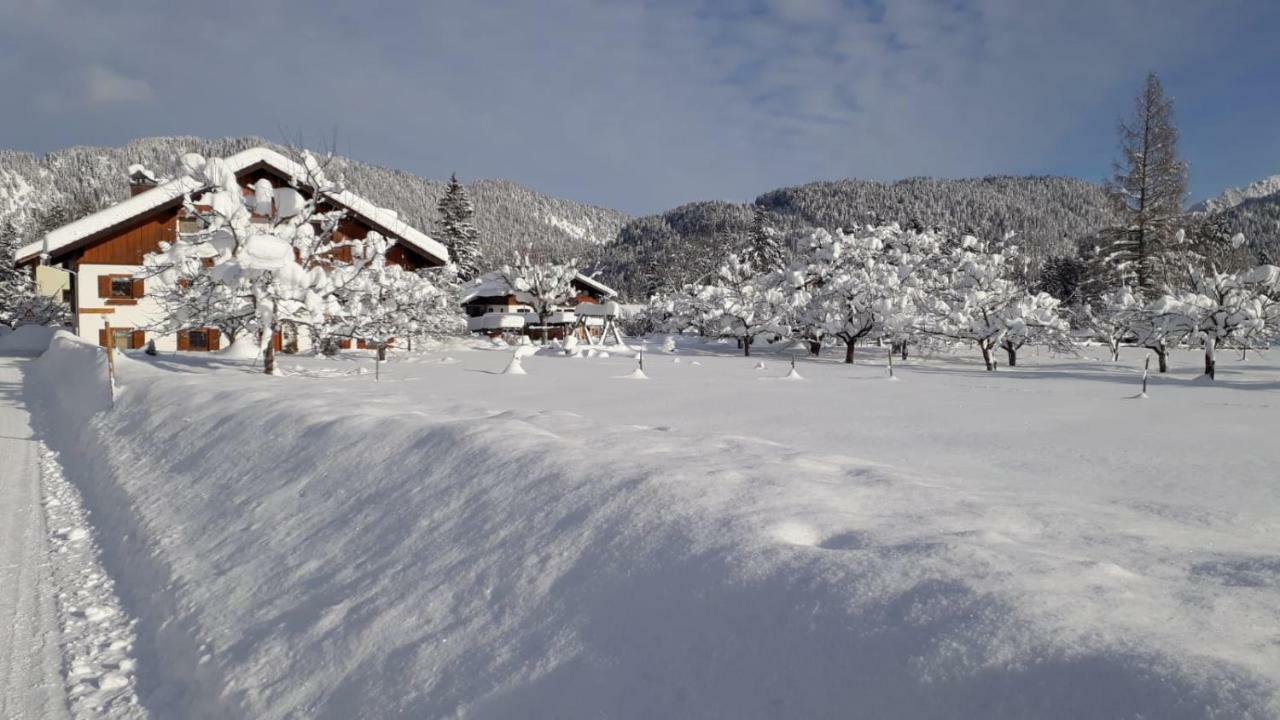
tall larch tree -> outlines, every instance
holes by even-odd
[[[479,233],[473,223],[474,209],[465,189],[453,174],[444,194],[438,204],[438,233],[449,251],[451,260],[457,268],[458,278],[464,281],[472,279],[483,271],[483,254],[479,241]]]
[[[1137,98],[1132,116],[1119,124],[1121,159],[1115,164],[1113,177],[1106,185],[1124,218],[1124,225],[1107,230],[1105,258],[1124,283],[1145,292],[1151,292],[1159,287],[1168,269],[1167,260],[1174,253],[1178,226],[1184,214],[1183,205],[1187,195],[1188,167],[1178,156],[1178,131],[1174,123],[1173,100],[1165,95],[1158,75],[1150,73],[1142,92]]]

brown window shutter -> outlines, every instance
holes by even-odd
[[[357,349],[367,349],[367,341],[363,339],[359,339],[357,343]]]
[[[146,342],[145,335],[145,331],[137,330],[133,330],[131,337],[131,348],[136,349],[144,347]]]
[[[212,351],[220,349],[220,330],[211,328],[208,331],[208,349]]]
[[[99,337],[99,343],[101,347],[108,347],[108,335],[107,330],[104,328],[98,331]]]
[[[102,275],[97,278],[98,288],[98,298],[111,298],[111,277],[108,275]]]
[[[131,298],[142,298],[145,294],[145,281],[141,279],[132,279]]]
[[[189,338],[187,330],[180,330],[177,334],[177,349],[180,351],[185,351],[189,350]]]
[[[345,350],[351,348],[351,339],[342,339],[339,343],[340,348]]]

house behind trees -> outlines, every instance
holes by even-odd
[[[159,350],[215,351],[226,342],[223,327],[191,327],[166,335],[148,329],[160,323],[163,314],[156,300],[147,296],[148,279],[141,276],[144,256],[160,249],[160,242],[174,242],[180,233],[197,231],[197,220],[184,209],[184,196],[190,195],[198,203],[204,188],[189,176],[163,181],[142,166],[129,167],[131,198],[49,231],[43,238],[20,249],[15,257],[19,266],[32,269],[43,264],[69,271],[72,283],[64,298],[71,310],[73,331],[83,339],[123,349],[140,348],[152,340]],[[395,212],[379,207],[348,191],[327,195],[322,205],[325,211],[345,211],[337,235],[360,240],[374,230],[395,241],[387,252],[387,260],[410,270],[441,266],[448,262],[448,252],[441,244],[400,220]],[[305,177],[297,163],[272,149],[257,147],[224,158],[247,198],[254,205],[254,222],[269,223],[296,210],[308,189],[291,187],[291,179]],[[285,328],[273,338],[277,351],[304,351],[312,340],[297,328]]]

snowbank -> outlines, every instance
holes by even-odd
[[[99,373],[99,355],[59,336],[32,375],[43,428],[60,448],[68,477],[82,487],[124,600],[139,621],[139,696],[161,717],[892,717],[896,718],[1271,717],[1279,711],[1274,686],[1257,668],[1227,661],[1222,636],[1191,649],[1159,630],[1169,619],[1150,607],[1148,570],[1043,550],[1066,505],[1029,506],[843,455],[801,452],[777,442],[635,426],[608,426],[571,412],[480,408],[444,401],[432,406],[364,396],[373,383],[166,371],[137,361],[121,364],[122,390],[112,411],[88,417],[75,402],[82,389],[62,379]],[[582,364],[533,357],[546,368],[581,374]],[[492,376],[457,369],[457,377],[494,383]],[[813,380],[786,387],[822,393]],[[1013,572],[1026,573],[1026,585],[1007,585]]]
[[[23,354],[39,354],[45,351],[55,333],[59,332],[57,328],[37,325],[22,325],[9,332],[0,331],[0,353]]]

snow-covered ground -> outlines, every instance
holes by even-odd
[[[637,361],[613,350],[608,358],[526,357],[523,375],[502,374],[512,351],[451,347],[392,359],[375,382],[370,357],[284,358],[285,378],[256,375],[249,361],[197,356],[138,357],[120,362],[120,394],[109,411],[98,351],[61,337],[26,373],[40,429],[85,500],[125,610],[137,617],[137,695],[155,714],[215,717],[528,717],[1263,718],[1280,716],[1280,487],[1276,478],[1280,366],[1274,355],[1241,362],[1222,356],[1216,384],[1197,381],[1197,356],[1175,353],[1173,375],[1154,379],[1148,399],[1136,400],[1142,353],[1127,350],[1120,364],[1023,352],[1019,368],[985,374],[973,358],[937,357],[898,364],[898,382],[886,381],[880,351],[867,350],[858,366],[799,360],[800,381],[786,381],[786,355],[733,356],[732,344],[645,354],[646,381],[629,379]]]

